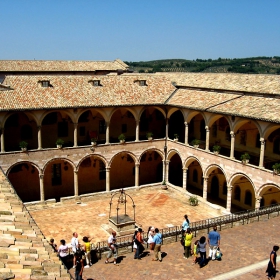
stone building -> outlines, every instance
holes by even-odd
[[[120,60],[106,62],[82,61],[0,61],[0,117],[1,139],[0,165],[24,203],[51,203],[55,201],[78,200],[83,196],[90,196],[97,192],[107,192],[118,189],[146,185],[159,185],[164,181],[170,186],[189,193],[195,194],[203,200],[217,204],[232,212],[268,205],[280,202],[280,176],[273,171],[273,164],[280,162],[280,120],[279,116],[280,102],[280,76],[272,75],[217,74],[207,73],[165,73],[147,74],[131,73],[127,65]],[[240,158],[244,153],[248,153],[250,157],[249,163],[245,164]],[[21,151],[20,144],[23,140],[27,145],[27,151]],[[56,144],[58,139],[63,140],[63,147],[58,149]],[[123,133],[126,141],[121,144],[118,138]],[[192,146],[193,140],[199,140],[199,147]],[[153,133],[151,141],[146,138],[149,132]],[[218,155],[212,151],[217,147],[221,150]]]

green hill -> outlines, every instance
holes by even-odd
[[[280,56],[275,56],[273,57],[261,57],[239,58],[230,59],[224,58],[219,58],[215,60],[209,59],[198,59],[194,60],[176,59],[169,59],[149,61],[131,62],[125,61],[126,65],[127,63],[133,71],[142,73],[167,72],[196,72],[229,73],[238,73],[261,74],[280,74]]]

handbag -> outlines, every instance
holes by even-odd
[[[216,259],[221,259],[222,255],[222,252],[221,252],[219,247],[218,246],[216,253]]]

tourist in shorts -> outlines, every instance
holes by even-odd
[[[105,262],[107,265],[109,262],[109,258],[114,257],[114,265],[117,265],[117,260],[118,254],[117,256],[116,239],[116,232],[114,231],[111,232],[113,233],[109,236],[108,240],[108,244],[109,250],[106,261]]]

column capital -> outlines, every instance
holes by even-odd
[[[234,131],[230,131],[231,138],[234,138],[235,136],[235,135]]]
[[[263,197],[259,196],[255,198],[256,202],[260,202],[262,198]]]
[[[74,171],[75,174],[78,174],[78,170],[76,168]]]
[[[208,133],[210,130],[211,129],[207,126],[205,126],[205,129]]]
[[[140,165],[140,163],[135,163],[135,167],[139,167]]]
[[[188,127],[188,122],[184,122],[185,127]]]
[[[264,145],[265,143],[265,139],[264,138],[260,138],[261,145]]]
[[[44,174],[39,174],[39,178],[42,179],[44,178]]]
[[[183,169],[182,167],[183,171],[187,171],[188,169],[188,167],[184,167]]]
[[[232,191],[233,187],[232,185],[228,185],[227,188],[228,191]]]

